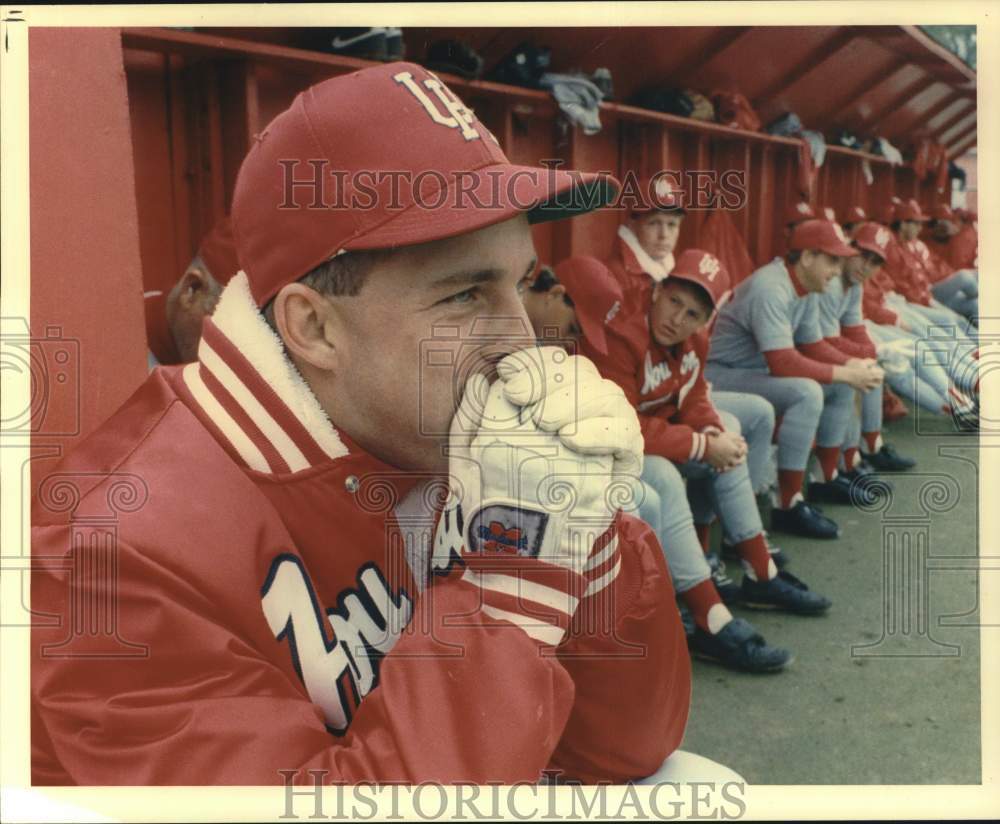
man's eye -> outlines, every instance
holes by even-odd
[[[446,298],[438,303],[445,304],[460,305],[469,303],[477,297],[479,293],[478,287],[472,287],[467,289]]]

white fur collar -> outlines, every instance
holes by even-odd
[[[349,454],[347,449],[310,388],[287,355],[280,339],[268,325],[251,294],[247,276],[240,270],[223,291],[211,320],[251,364],[295,415],[327,455],[334,457]]]
[[[674,267],[675,261],[672,253],[662,262],[655,261],[645,252],[636,236],[625,224],[620,224],[618,231],[618,235],[635,256],[639,264],[647,274],[657,282],[663,281]]]

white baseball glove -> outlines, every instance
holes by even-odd
[[[585,574],[611,560],[617,543],[615,528],[616,498],[630,495],[631,483],[619,473],[641,469],[641,437],[635,412],[615,384],[602,380],[588,360],[536,349],[508,356],[498,367],[499,378],[491,387],[480,374],[470,377],[451,429],[449,463],[451,494],[440,519],[435,540],[434,567],[447,568],[455,554],[466,564],[465,580],[481,588],[485,614],[516,624],[542,643],[558,644],[587,588]]]

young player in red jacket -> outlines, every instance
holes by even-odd
[[[613,250],[606,260],[607,265],[622,287],[625,296],[623,314],[628,315],[645,313],[653,286],[665,278],[674,266],[676,249],[682,224],[686,214],[684,192],[674,188],[668,174],[662,173],[642,180],[638,187],[639,199],[619,229]],[[713,406],[730,416],[731,430],[747,439],[751,480],[755,491],[767,495],[775,480],[770,454],[775,424],[774,409],[770,402],[751,392],[711,391]],[[727,602],[738,599],[738,589],[727,575],[724,564],[715,555],[709,555],[713,579]],[[707,552],[711,513],[696,503],[699,535]],[[812,214],[811,206],[803,202],[791,207],[786,217],[789,228]],[[788,562],[781,549],[769,544],[769,551],[781,569]]]
[[[978,300],[978,271],[973,267],[954,267],[949,258],[950,242],[957,231],[956,218],[951,208],[944,204],[936,204],[932,210],[927,227],[928,233],[925,239],[917,238],[913,243],[916,251],[924,261],[930,282],[932,295],[944,305],[963,316],[978,324],[979,307]]]
[[[606,353],[583,342],[583,351],[594,360],[603,375],[619,384],[640,415],[646,456],[641,480],[657,494],[640,511],[658,507],[660,541],[671,560],[679,549],[687,549],[687,557],[697,557],[700,549],[685,491],[684,478],[706,479],[727,539],[741,554],[745,575],[742,585],[743,603],[810,615],[827,610],[831,603],[785,571],[779,571],[769,554],[746,465],[746,443],[726,430],[709,396],[704,372],[708,343],[702,332],[728,287],[728,275],[713,254],[697,249],[682,252],[668,278],[655,286],[643,312],[620,316],[606,329]],[[690,641],[694,652],[728,662],[747,630],[714,600],[712,582],[692,571],[671,567],[677,590],[690,607],[698,629]]]
[[[490,133],[438,78],[417,65],[395,62],[324,81],[300,94],[257,138],[238,174],[231,213],[242,272],[232,279],[204,328],[197,363],[156,369],[132,398],[43,481],[33,511],[32,609],[57,619],[32,631],[33,779],[34,784],[271,784],[287,780],[334,782],[532,782],[549,765],[578,780],[622,780],[652,774],[681,741],[689,707],[690,668],[683,632],[659,548],[647,527],[615,511],[606,489],[641,466],[642,441],[636,416],[619,388],[601,378],[591,363],[552,347],[535,348],[516,286],[536,266],[529,222],[565,213],[572,188],[585,187],[582,203],[608,202],[616,187],[600,176],[566,177],[510,165]],[[423,208],[408,190],[372,201],[359,188],[357,208],[309,206],[352,195],[351,180],[373,168],[438,172],[444,179],[485,186],[472,209],[454,184],[441,208]],[[316,163],[348,171],[346,190],[321,192],[304,173]],[[516,187],[516,200],[487,194],[498,179]],[[552,482],[577,505],[553,509]]]

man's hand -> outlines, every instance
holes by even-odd
[[[708,434],[705,456],[705,461],[718,471],[725,472],[738,466],[746,460],[747,452],[747,445],[744,437],[728,432]]]
[[[451,428],[449,456],[450,494],[435,535],[434,566],[443,570],[457,554],[467,567],[464,579],[482,588],[485,613],[518,624],[531,636],[546,643],[557,644],[586,589],[586,576],[609,562],[615,550],[616,473],[641,469],[642,441],[635,411],[614,384],[619,399],[587,360],[535,349],[513,354],[498,365],[499,378],[491,387],[481,375],[470,376]],[[538,604],[543,604],[545,616],[539,619]]]
[[[877,366],[873,368],[858,363],[833,366],[833,381],[841,383],[845,383],[862,392],[870,391],[880,384],[884,375],[883,371]]]

